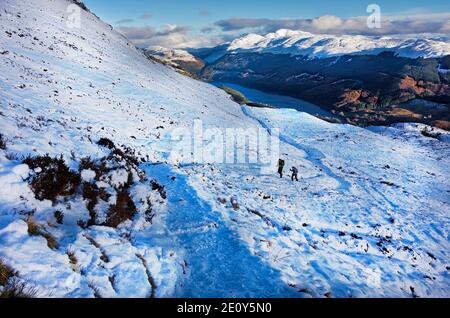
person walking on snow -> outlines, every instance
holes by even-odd
[[[278,164],[278,172],[280,176],[280,178],[283,178],[283,170],[285,165],[285,161],[281,159],[279,159]]]
[[[297,168],[293,166],[290,171],[292,172],[291,180],[294,181],[294,178],[297,182],[299,181],[298,178],[298,172],[299,172]]]

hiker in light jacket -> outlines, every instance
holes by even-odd
[[[290,170],[292,173],[291,179],[292,181],[296,180],[297,182],[299,181],[298,178],[298,172],[299,172],[297,168],[293,166]]]

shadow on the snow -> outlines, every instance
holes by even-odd
[[[168,194],[170,211],[166,220],[170,235],[175,236],[175,240],[186,252],[186,276],[175,296],[180,297],[294,297],[300,296],[297,292],[281,279],[280,272],[266,264],[259,258],[251,254],[248,248],[238,235],[227,227],[219,212],[213,211],[210,205],[200,199],[195,190],[190,186],[186,176],[173,171],[168,165],[155,165],[147,164],[142,166],[144,171],[155,178],[166,187]]]

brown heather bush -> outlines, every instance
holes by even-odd
[[[97,186],[95,184],[91,184],[87,182],[83,182],[83,189],[82,194],[84,199],[87,200],[87,208],[89,212],[90,218],[87,224],[89,226],[95,225],[97,222],[97,215],[95,211],[95,206],[97,205],[98,201],[99,190]]]
[[[107,138],[100,138],[98,142],[96,143],[99,145],[107,148],[111,150],[115,149],[116,148],[115,144],[109,139]]]
[[[108,213],[108,217],[105,225],[111,227],[116,227],[125,221],[132,219],[137,212],[136,206],[131,198],[129,193],[127,189],[121,189],[117,194],[117,199],[116,204],[110,206]]]
[[[106,174],[108,172],[108,168],[106,167],[106,163],[103,159],[98,163],[91,159],[91,157],[86,157],[81,159],[80,164],[79,171],[88,170],[94,171],[96,175],[94,179],[98,181],[102,175]]]
[[[58,196],[69,196],[74,195],[81,182],[80,174],[70,170],[65,163],[63,158],[52,158],[46,154],[45,156],[31,157],[26,158],[23,162],[28,165],[32,169],[41,168],[42,170],[33,177],[30,182],[31,187],[36,196],[40,200],[50,200],[54,202]]]
[[[17,273],[1,259],[0,260],[0,286],[5,286],[12,277],[16,276]]]

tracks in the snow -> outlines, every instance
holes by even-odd
[[[154,166],[149,165],[143,168],[148,174],[154,177],[167,188],[169,195],[169,213],[166,219],[168,235],[175,237],[176,242],[185,252],[186,265],[185,270],[187,276],[182,280],[181,285],[175,296],[180,297],[291,297],[299,296],[294,290],[284,283],[279,272],[267,264],[257,256],[252,254],[248,247],[223,219],[221,214],[213,209],[209,203],[202,200],[195,189],[190,183],[188,177],[175,171],[169,166],[164,165]],[[176,174],[176,179],[170,178]]]
[[[336,174],[326,165],[322,161],[325,157],[323,153],[316,149],[300,143],[285,135],[280,134],[279,139],[283,142],[306,153],[306,160],[310,161],[313,165],[317,167],[322,171],[328,176],[336,180],[339,184],[338,190],[348,191],[352,184]],[[249,118],[257,122],[272,135],[272,128],[268,125],[262,120],[252,115],[248,110],[248,106],[241,106],[243,113]]]

